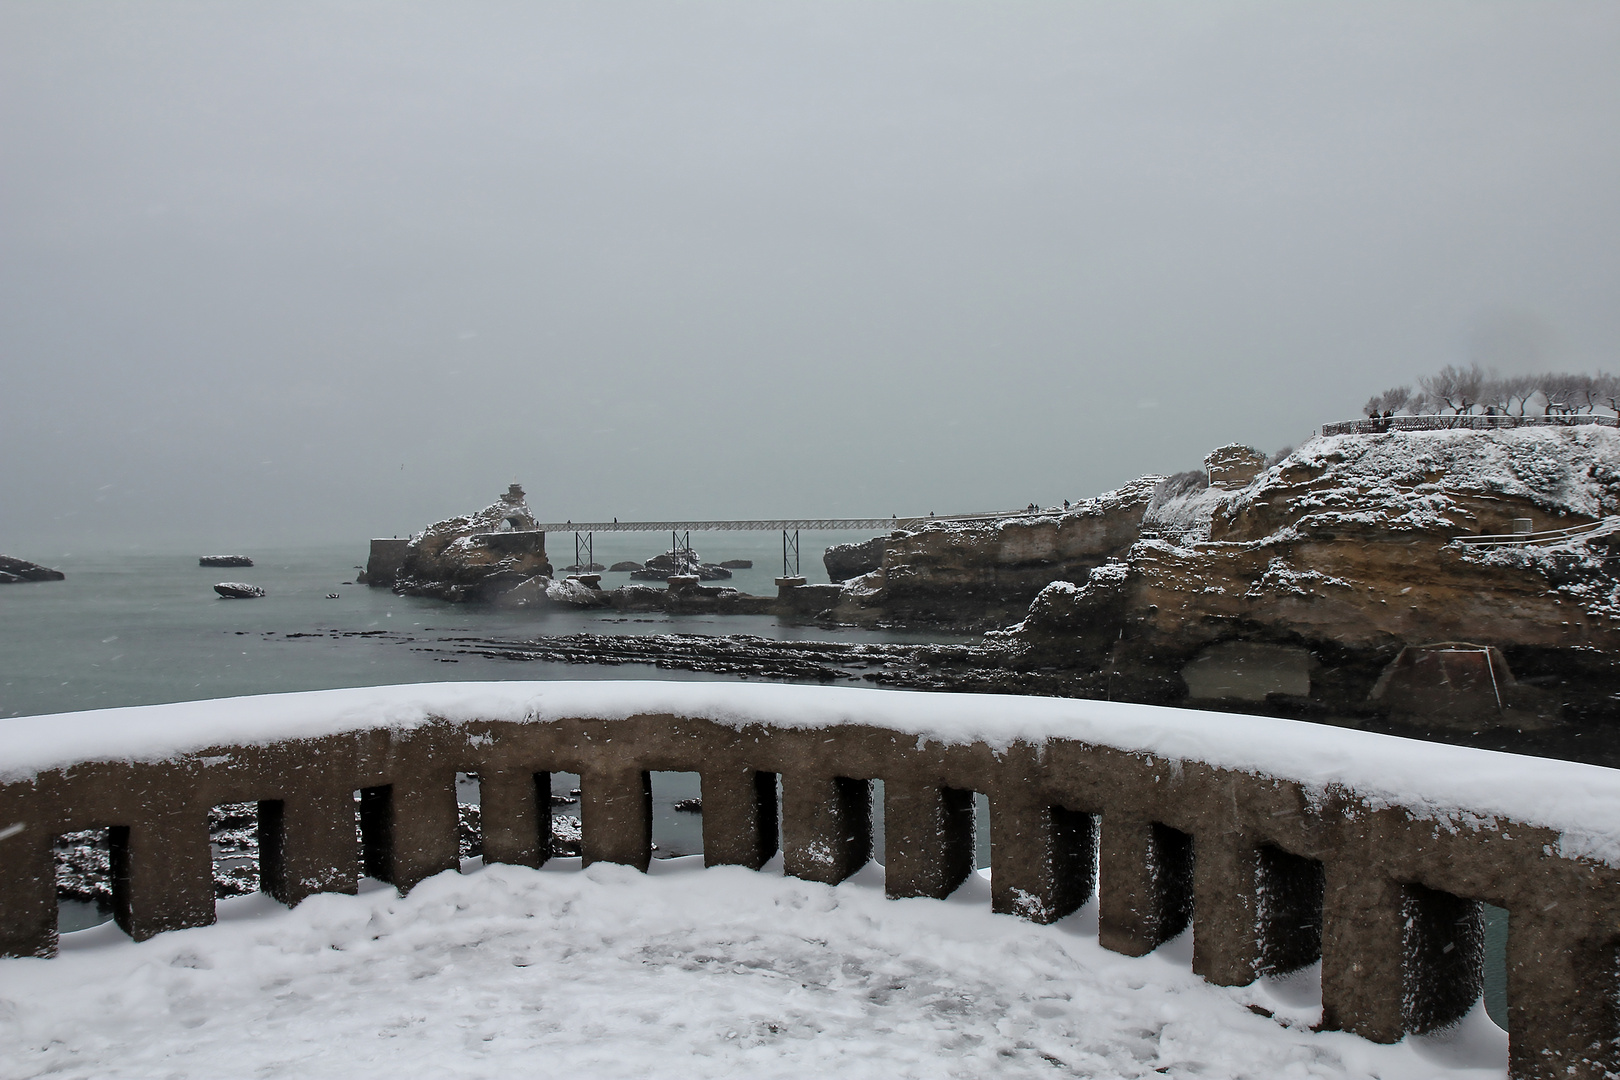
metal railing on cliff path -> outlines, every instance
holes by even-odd
[[[136,939],[215,921],[208,812],[216,804],[257,801],[262,889],[289,905],[318,892],[355,892],[361,872],[403,888],[458,868],[457,772],[478,774],[485,861],[537,867],[551,857],[551,774],[579,774],[584,865],[605,860],[646,869],[651,855],[651,770],[700,773],[704,862],[760,868],[781,849],[787,874],[835,885],[869,862],[873,848],[872,781],[883,780],[888,895],[945,898],[974,871],[974,792],[988,795],[993,910],[1049,924],[1096,897],[1100,944],[1124,955],[1144,955],[1191,926],[1194,971],[1223,986],[1321,963],[1322,1025],[1384,1043],[1449,1026],[1473,1008],[1482,993],[1482,902],[1506,908],[1511,1075],[1519,1080],[1613,1077],[1620,1068],[1615,1000],[1620,974],[1620,775],[1611,770],[1270,719],[1089,701],[730,683],[499,683],[367,688],[9,720],[0,731],[0,956],[52,956],[58,944],[54,842],[64,834],[95,827],[110,838],[115,920]]]
[[[1587,414],[1536,416],[1489,415],[1479,414],[1440,415],[1436,414],[1369,418],[1326,424],[1320,429],[1323,436],[1358,434],[1378,434],[1393,431],[1488,430],[1546,426],[1555,427],[1595,426],[1620,427],[1620,416]]]

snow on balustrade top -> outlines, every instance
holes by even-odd
[[[1061,737],[1176,762],[1191,761],[1299,783],[1314,795],[1345,788],[1374,808],[1400,806],[1445,828],[1497,828],[1499,819],[1561,832],[1559,854],[1620,865],[1620,770],[1432,743],[1290,720],[1103,701],[792,685],[635,681],[558,681],[417,684],[256,696],[0,720],[0,781],[15,781],[78,762],[120,760],[159,761],[207,750],[384,728],[408,729],[439,721],[543,721],[573,718],[612,720],[665,713],[738,727],[753,723],[798,730],[861,723],[944,744],[986,743],[999,750]]]

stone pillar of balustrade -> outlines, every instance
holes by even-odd
[[[1515,1080],[1606,1080],[1620,1074],[1620,1028],[1616,1014],[1617,970],[1617,928],[1584,926],[1578,914],[1554,902],[1538,910],[1510,912],[1507,948],[1507,992],[1510,1036],[1509,1075]]]
[[[355,893],[357,885],[355,850],[355,810],[352,791],[345,789],[300,792],[297,796],[282,800],[259,801],[259,850],[261,889],[291,907],[313,894],[324,892]]]
[[[997,913],[1017,915],[1038,923],[1050,923],[1067,916],[1088,900],[1095,889],[1096,816],[1053,806],[1020,794],[993,792],[990,796],[992,883],[992,909]]]
[[[365,790],[362,801],[363,829],[367,836],[366,873],[406,891],[426,878],[459,866],[459,816],[454,770],[434,765],[408,770],[396,770],[388,786]]]
[[[170,799],[149,791],[141,816],[129,825],[111,830],[110,862],[114,920],[137,942],[168,930],[208,925],[216,921],[212,854],[206,809],[184,805],[178,792]]]
[[[1403,1013],[1404,915],[1402,888],[1369,864],[1351,857],[1329,859],[1325,866],[1322,949],[1323,1026],[1352,1033],[1374,1042],[1394,1043],[1407,1033]]]
[[[783,775],[783,830],[785,871],[794,877],[835,885],[860,869],[871,857],[871,781],[839,777],[819,777],[788,773]]]
[[[1258,851],[1253,842],[1238,834],[1212,831],[1195,835],[1193,869],[1194,973],[1217,985],[1238,986],[1250,984],[1258,973],[1260,946],[1256,906]]]
[[[1147,820],[1109,812],[1102,817],[1099,896],[1099,944],[1123,955],[1144,956],[1186,929],[1192,913],[1192,841],[1188,835]]]
[[[758,869],[777,853],[779,838],[776,774],[745,768],[704,771],[701,776],[702,830],[705,866],[738,865]]]
[[[613,771],[593,771],[582,774],[580,806],[583,866],[598,862],[620,863],[645,871],[650,863],[652,844],[651,774],[639,768]]]
[[[941,787],[934,784],[897,780],[885,780],[885,855],[886,893],[890,898],[919,897],[946,898],[975,870],[974,792]]]
[[[500,863],[538,868],[552,855],[551,800],[551,777],[549,771],[537,772],[527,768],[503,769],[482,769],[478,770],[480,798],[483,856],[486,863]]]
[[[0,815],[0,830],[16,825],[21,827],[0,841],[0,955],[5,957],[50,956],[56,952],[58,911],[53,836],[49,826],[38,820],[13,821],[14,814]]]

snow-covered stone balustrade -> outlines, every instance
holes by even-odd
[[[1057,920],[1097,896],[1101,944],[1120,953],[1142,955],[1192,926],[1194,970],[1214,983],[1236,985],[1321,961],[1323,1024],[1384,1042],[1449,1025],[1481,995],[1481,902],[1507,908],[1511,1069],[1514,1077],[1600,1077],[1620,1068],[1615,1007],[1620,936],[1620,773],[1595,767],[1443,746],[1281,720],[1087,701],[720,683],[589,682],[420,685],[268,696],[18,719],[0,723],[0,948],[7,956],[52,955],[57,942],[53,839],[72,830],[111,828],[117,921],[137,939],[215,919],[207,813],[214,804],[258,800],[262,885],[289,905],[319,891],[354,892],[360,871],[405,888],[458,866],[456,772],[479,774],[485,860],[535,866],[549,858],[550,773],[580,774],[584,859],[647,867],[651,852],[650,770],[701,773],[705,862],[759,867],[781,848],[788,874],[834,884],[867,863],[872,851],[871,780],[884,781],[887,892],[894,897],[946,897],[974,870],[974,791],[989,796],[994,909],[1043,923]]]

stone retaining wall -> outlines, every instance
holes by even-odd
[[[1323,436],[1354,434],[1374,434],[1392,431],[1418,431],[1464,429],[1497,429],[1540,426],[1570,427],[1590,425],[1620,427],[1620,416],[1596,414],[1565,414],[1524,416],[1504,415],[1463,414],[1459,415],[1409,415],[1370,418],[1325,424],[1320,431]]]
[[[994,910],[1044,923],[1062,918],[1099,891],[1100,943],[1117,952],[1141,956],[1192,925],[1195,971],[1216,984],[1239,985],[1321,960],[1325,1025],[1384,1043],[1454,1022],[1480,997],[1483,902],[1507,908],[1511,1068],[1514,1078],[1605,1077],[1620,1069],[1615,1005],[1620,937],[1620,870],[1598,860],[1560,856],[1560,833],[1481,814],[1470,828],[1347,790],[1312,793],[1293,781],[1060,738],[1000,745],[938,742],[877,724],[797,728],[645,714],[624,719],[466,720],[211,748],[158,761],[89,761],[11,779],[0,787],[0,954],[49,957],[57,945],[53,839],[66,831],[111,829],[116,921],[136,939],[215,920],[207,810],[218,803],[259,801],[263,889],[289,905],[320,891],[355,892],[359,871],[404,888],[458,866],[456,772],[479,774],[486,860],[538,867],[549,857],[550,773],[580,774],[584,861],[649,865],[652,818],[650,771],[681,770],[701,773],[705,862],[759,867],[780,849],[789,875],[836,884],[871,856],[871,780],[884,780],[888,894],[944,898],[974,870],[974,791],[989,796]],[[365,841],[356,859],[356,814]]]

